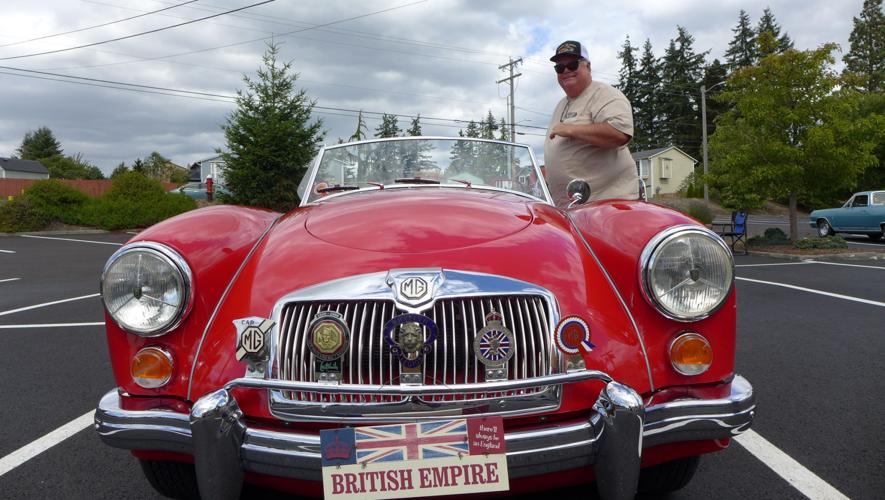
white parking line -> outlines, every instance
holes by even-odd
[[[815,262],[809,261],[802,261],[800,262],[794,262],[776,263],[754,264],[747,264],[735,265],[735,267],[755,267],[774,266],[797,265],[810,264]]]
[[[19,312],[38,308],[68,302],[85,299],[97,297],[101,294],[98,293],[77,297],[49,302],[15,309],[0,312],[0,316],[2,316]]]
[[[4,250],[0,249],[0,253],[5,253],[14,254],[17,252],[9,250]]]
[[[849,499],[843,494],[751,429],[733,439],[803,494],[812,500]]]
[[[880,244],[870,243],[858,242],[847,240],[847,243],[850,244],[866,246],[872,246],[882,248],[885,250],[885,246],[884,246]]]
[[[819,264],[839,266],[866,268],[874,269],[885,270],[885,266],[877,266],[854,264],[843,263],[820,261],[816,261],[810,260],[804,262]]]
[[[94,409],[87,413],[34,441],[24,446],[4,457],[0,459],[0,477],[38,455],[92,425],[94,421]]]
[[[102,326],[106,324],[103,322],[85,322],[83,323],[68,323],[46,324],[37,324],[15,325],[0,325],[0,329],[11,329],[34,328],[43,328],[66,327],[93,326]]]
[[[122,246],[122,243],[109,242],[89,240],[76,239],[55,237],[39,236],[31,235],[20,235],[21,237],[54,240],[68,241],[86,243],[103,244],[107,245]]]
[[[22,278],[8,278],[6,279],[0,279],[0,283],[4,282],[8,282],[20,280]]]
[[[738,277],[734,278],[738,280],[751,282],[770,285],[783,287],[832,297],[876,306],[885,307],[885,302],[881,302],[844,295],[792,285],[774,282]]]

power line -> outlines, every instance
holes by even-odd
[[[100,24],[55,34],[47,35],[1,45],[0,48],[56,37],[89,30],[123,22],[142,17],[183,6],[197,1],[199,0],[190,0],[188,1],[160,9],[121,19]]]
[[[147,31],[139,33],[93,43],[77,46],[54,50],[9,57],[0,58],[0,61],[18,59],[37,56],[57,53],[69,51],[133,38],[144,35],[158,32],[198,22],[231,13],[273,2],[274,0],[264,0],[264,1],[213,15]]]

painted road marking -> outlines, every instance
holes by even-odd
[[[0,253],[16,254],[15,253],[17,252],[9,250],[4,250],[0,249]]]
[[[83,323],[67,323],[45,324],[37,324],[15,325],[0,325],[0,329],[10,329],[33,328],[43,328],[66,327],[95,326],[102,326],[106,324],[103,322],[85,322]]]
[[[845,241],[849,244],[861,245],[866,246],[872,246],[881,248],[885,251],[885,246],[884,246],[880,244],[871,243],[857,242],[851,240],[847,240]]]
[[[84,243],[104,244],[107,245],[122,246],[122,243],[109,242],[89,240],[75,239],[68,238],[50,237],[45,236],[25,235],[20,235],[21,237],[54,240],[68,241]]]
[[[94,421],[94,410],[90,410],[89,412],[53,431],[0,459],[0,477],[31,459],[92,425]]]
[[[96,297],[100,296],[99,292],[94,294],[86,295],[72,298],[59,300],[25,307],[4,311],[0,312],[0,316],[2,316],[19,312],[53,305],[63,303]]]
[[[737,277],[734,279],[745,281],[782,287],[823,295],[876,306],[885,307],[885,302],[881,302],[834,293],[786,284],[747,278]]]
[[[0,283],[4,282],[8,282],[20,280],[22,278],[8,278],[6,279],[0,279]]]
[[[846,496],[761,436],[752,430],[748,430],[733,439],[758,459],[807,497],[812,500],[849,499]]]
[[[802,261],[800,262],[795,262],[775,263],[753,264],[747,264],[735,265],[735,267],[755,267],[774,266],[795,265],[810,264],[815,262],[809,261]]]
[[[879,266],[865,265],[842,263],[833,262],[817,261],[809,260],[808,263],[822,264],[827,265],[842,266],[864,268],[877,269],[881,270],[885,270],[885,266]]]

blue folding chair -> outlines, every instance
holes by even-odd
[[[738,242],[743,242],[744,254],[748,255],[748,247],[746,238],[747,230],[747,222],[748,214],[746,210],[740,210],[732,212],[730,224],[715,224],[721,228],[715,232],[724,238],[729,238],[732,251],[734,254],[735,246]]]

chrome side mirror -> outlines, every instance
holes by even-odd
[[[567,196],[570,201],[568,208],[572,208],[574,205],[583,204],[589,200],[591,192],[590,184],[586,180],[580,179],[572,179],[567,186]]]

